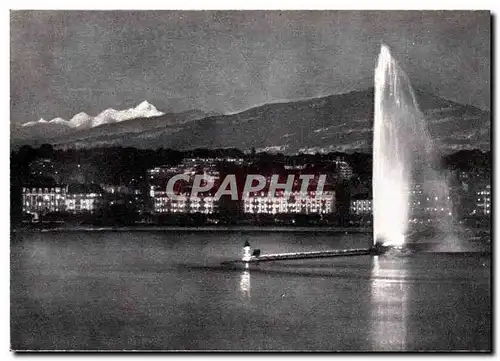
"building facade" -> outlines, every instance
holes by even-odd
[[[153,213],[159,214],[174,213],[181,214],[196,213],[211,214],[217,211],[218,207],[218,202],[215,202],[213,195],[199,196],[191,196],[187,193],[179,194],[177,199],[171,199],[167,194],[166,189],[153,186],[151,186],[150,195],[153,201]]]
[[[474,215],[486,216],[490,216],[491,212],[491,185],[489,184],[481,189],[476,191],[476,205],[474,211]]]
[[[372,203],[373,203],[371,199],[352,199],[351,202],[350,208],[351,210],[351,214],[358,215],[368,215],[373,214]]]
[[[101,189],[105,192],[114,195],[138,195],[142,194],[140,189],[125,185],[100,184]]]
[[[218,165],[222,160],[211,158],[207,159],[203,158],[186,158],[179,164],[175,166],[161,166],[148,170],[148,178],[150,190],[149,195],[152,206],[151,213],[160,214],[174,213],[181,214],[198,213],[211,214],[217,211],[219,203],[214,201],[213,192],[191,196],[191,188],[196,175],[203,175],[211,177],[216,187],[220,179],[220,173],[218,169]],[[169,180],[176,175],[188,175],[188,182],[180,181],[175,183],[174,187],[174,191],[178,199],[171,199],[167,194],[167,185]]]
[[[351,166],[350,166],[348,162],[338,157],[335,161],[336,168],[337,172],[337,176],[339,180],[349,180],[353,175],[353,170]]]
[[[66,194],[65,205],[66,211],[72,213],[94,213],[99,210],[102,209],[104,201],[103,195],[104,191],[99,186],[92,184],[93,185],[79,184],[73,184],[68,186]]]
[[[292,191],[290,195],[286,195],[282,192],[277,192],[274,197],[267,196],[265,191],[243,199],[243,205],[244,213],[257,214],[329,214],[334,212],[334,191],[324,191],[317,198],[315,192],[310,192],[304,193]]]
[[[452,200],[450,196],[447,184],[443,182],[429,182],[424,185],[417,183],[412,185],[409,191],[409,223],[417,223],[430,222],[439,219],[443,219],[448,217],[452,217],[454,213]]]
[[[23,203],[23,212],[30,214],[44,214],[52,212],[63,212],[67,209],[65,204],[67,189],[63,186],[52,186],[50,187],[23,187],[22,193]]]

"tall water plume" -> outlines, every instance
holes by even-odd
[[[447,202],[447,217],[437,211],[433,213],[433,220],[448,222],[450,206],[447,183],[442,178],[438,170],[433,143],[429,135],[423,114],[419,109],[413,89],[407,76],[391,55],[388,46],[382,45],[375,73],[375,98],[373,154],[373,200],[374,222],[374,243],[381,243],[388,245],[401,246],[407,237],[413,202],[414,184],[420,184],[419,190],[427,201],[431,196],[436,200]],[[443,228],[444,224],[440,224],[439,228]]]

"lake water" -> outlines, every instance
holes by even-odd
[[[491,299],[490,280],[491,254],[476,252],[430,252],[407,255],[361,256],[273,262],[238,270],[221,267],[221,262],[241,257],[244,240],[265,253],[367,247],[370,235],[319,232],[94,232],[18,233],[11,247],[11,344],[13,349],[78,350],[320,350],[346,351],[491,350]]]

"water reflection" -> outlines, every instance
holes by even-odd
[[[372,303],[370,320],[371,324],[370,330],[373,350],[391,351],[408,350],[408,315],[409,286],[406,281],[407,273],[407,262],[405,258],[386,256],[375,256],[372,261],[371,284],[371,301]]]
[[[250,299],[251,285],[250,274],[249,270],[245,269],[242,273],[240,277],[240,292],[243,298],[246,299]]]

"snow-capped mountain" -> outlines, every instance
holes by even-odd
[[[69,122],[64,119],[60,117],[57,117],[48,122],[50,124],[60,124],[65,125]]]
[[[44,119],[45,118],[41,118],[37,121],[32,121],[22,124],[22,127],[26,127],[33,126],[39,124],[45,124],[49,122]]]
[[[22,127],[31,127],[43,124],[57,124],[64,125],[70,128],[79,128],[83,129],[100,126],[106,124],[121,122],[127,120],[139,118],[148,118],[161,116],[165,114],[159,110],[153,105],[146,101],[143,101],[134,108],[131,108],[123,110],[117,110],[110,108],[105,110],[96,116],[92,117],[83,112],[77,114],[69,121],[59,117],[53,119],[49,122],[42,118],[38,121],[33,121],[22,124]]]
[[[11,122],[11,144],[14,146],[26,144],[60,143],[74,139],[85,139],[99,137],[121,136],[128,137],[132,134],[136,134],[157,129],[163,134],[164,129],[185,125],[193,121],[212,115],[219,115],[214,113],[207,113],[197,110],[191,110],[180,113],[169,113],[165,114],[146,101],[133,108],[122,110],[108,109],[94,117],[82,112],[75,115],[68,121],[61,118],[57,118],[51,121],[47,121],[43,118],[38,121],[27,122],[21,125],[17,122]]]
[[[137,118],[148,118],[160,116],[164,115],[164,113],[157,110],[155,106],[151,104],[146,101],[144,101],[134,108],[132,108],[120,111],[111,108],[106,110],[102,112],[92,120],[92,127],[101,126],[99,125],[114,123]]]
[[[69,126],[76,128],[80,127],[82,128],[86,128],[92,126],[92,120],[93,118],[86,113],[85,112],[81,112],[73,116],[73,117],[69,122]]]

